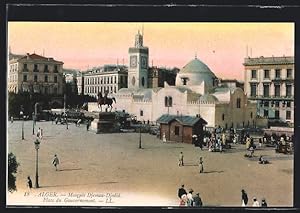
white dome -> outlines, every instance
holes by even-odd
[[[200,85],[203,81],[209,86],[213,86],[213,82],[216,77],[212,71],[208,68],[208,66],[201,61],[199,59],[195,58],[183,67],[177,75],[176,78],[176,86],[183,85],[183,81],[186,81],[186,85],[191,86],[196,85]]]

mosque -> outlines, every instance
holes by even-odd
[[[212,127],[220,126],[224,128],[235,127],[233,128],[251,127],[256,125],[256,104],[250,102],[242,89],[238,87],[220,85],[218,79],[208,66],[196,57],[189,62],[177,73],[175,85],[168,85],[165,81],[164,87],[148,88],[148,71],[149,51],[148,47],[143,46],[143,36],[139,32],[135,38],[135,46],[129,48],[128,86],[128,88],[122,88],[115,94],[116,102],[113,107],[119,111],[123,110],[135,116],[137,120],[154,123],[161,116],[165,114],[181,116],[195,116],[200,117],[207,122],[206,127]]]

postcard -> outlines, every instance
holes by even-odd
[[[295,25],[291,22],[115,22],[68,22],[8,21],[7,119],[7,206],[93,206],[97,207],[138,206],[195,207],[292,207],[294,191],[294,79],[295,75],[294,40]]]

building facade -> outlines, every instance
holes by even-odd
[[[156,121],[160,124],[160,131],[159,133],[160,139],[164,140],[164,138],[168,141],[173,141],[187,143],[192,144],[193,140],[192,136],[195,135],[199,136],[201,141],[203,141],[203,126],[207,124],[204,120],[198,117],[185,116],[163,115]]]
[[[268,118],[270,122],[275,121],[285,122],[293,125],[294,121],[294,76],[295,72],[294,67],[294,57],[261,57],[257,58],[245,58],[244,64],[245,70],[244,76],[245,82],[244,88],[249,100],[256,101],[257,107],[257,113],[259,116]]]
[[[160,116],[164,114],[180,116],[199,116],[207,122],[207,127],[211,127],[220,126],[224,128],[231,128],[252,127],[256,125],[256,105],[249,102],[247,97],[242,89],[238,87],[218,86],[218,79],[208,66],[197,58],[195,58],[188,63],[176,74],[175,85],[170,85],[165,81],[163,87],[146,88],[143,84],[135,85],[131,83],[134,76],[144,76],[144,70],[141,66],[131,71],[131,78],[128,76],[128,88],[122,88],[115,94],[116,102],[113,106],[118,111],[125,111],[135,116],[138,120],[146,122],[151,122],[155,123]],[[99,111],[96,103],[89,103],[88,108],[89,111]],[[143,39],[139,34],[136,38]],[[131,52],[128,53],[131,57]]]
[[[91,69],[84,73],[82,73],[83,75],[83,81],[84,87],[83,85],[84,90],[83,94],[92,96],[96,98],[98,93],[101,92],[102,94],[107,93],[111,95],[115,94],[119,89],[127,87],[127,82],[128,70],[126,66],[122,65],[104,65],[106,66]]]
[[[78,94],[77,78],[77,74],[79,71],[80,70],[70,69],[63,69],[63,74],[66,85],[66,90],[70,90],[67,92],[71,92],[73,94]]]
[[[78,95],[83,95],[84,93],[83,94],[84,88],[84,76],[82,72],[78,71],[76,75],[76,76],[77,89]]]
[[[49,58],[35,54],[28,54],[22,57],[12,58],[9,60],[8,91],[11,92],[17,93],[26,91],[31,92],[45,94],[51,94],[58,95],[63,94],[64,83],[62,69],[63,71],[63,62],[54,60],[53,58]]]

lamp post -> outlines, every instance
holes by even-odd
[[[139,128],[139,149],[143,148],[141,146],[141,129],[142,125],[140,125]]]
[[[40,144],[39,140],[37,138],[36,141],[34,141],[36,152],[36,168],[35,183],[35,188],[39,188],[38,177],[38,152]]]
[[[20,111],[20,117],[23,119],[22,124],[22,140],[24,140],[24,115],[23,111]]]
[[[66,92],[64,95],[64,113],[66,121],[66,128],[68,131],[68,123],[66,109],[66,101],[67,97],[66,96]]]
[[[33,126],[32,131],[32,135],[35,135],[34,127],[35,123],[35,116],[34,112],[32,112],[32,116]]]
[[[65,113],[66,121],[66,128],[68,131],[68,117],[67,113]]]

